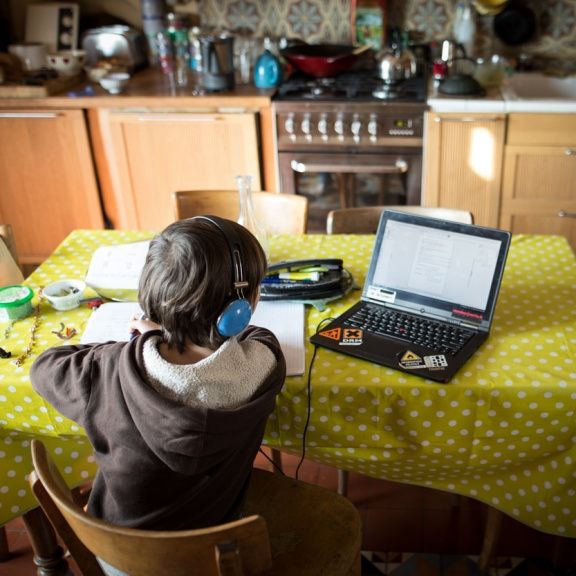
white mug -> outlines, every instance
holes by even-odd
[[[46,65],[46,57],[48,50],[47,46],[44,44],[36,42],[29,42],[27,43],[13,44],[8,46],[8,52],[20,60],[22,66],[25,71],[35,71],[39,70]]]

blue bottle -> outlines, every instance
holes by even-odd
[[[280,86],[282,79],[282,67],[277,57],[272,54],[269,50],[265,50],[257,59],[254,69],[254,83],[257,88],[274,88]]]

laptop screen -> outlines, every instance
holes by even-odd
[[[386,210],[381,219],[371,263],[362,298],[375,302],[380,302],[445,320],[461,321],[488,329],[491,322],[510,240],[510,234],[504,231],[457,223],[417,215]]]

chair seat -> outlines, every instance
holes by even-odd
[[[267,471],[254,469],[244,511],[245,515],[258,514],[265,518],[269,532],[273,561],[273,571],[274,576],[287,575],[313,576],[322,574],[328,576],[343,574],[360,576],[361,524],[359,513],[351,502],[330,490]]]

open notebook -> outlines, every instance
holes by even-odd
[[[288,375],[294,375],[303,374],[305,369],[304,324],[304,304],[292,302],[259,302],[250,324],[267,328],[275,334],[279,341],[286,359]],[[90,317],[81,339],[82,344],[106,342],[111,341],[128,341],[130,336],[128,326],[129,319],[135,314],[141,315],[142,311],[137,302],[111,302],[101,305],[99,309],[95,310]]]
[[[434,380],[448,382],[488,336],[498,295],[510,242],[510,232],[458,223],[407,213],[385,210],[382,214],[368,273],[360,301],[313,336],[310,341],[324,347]]]

